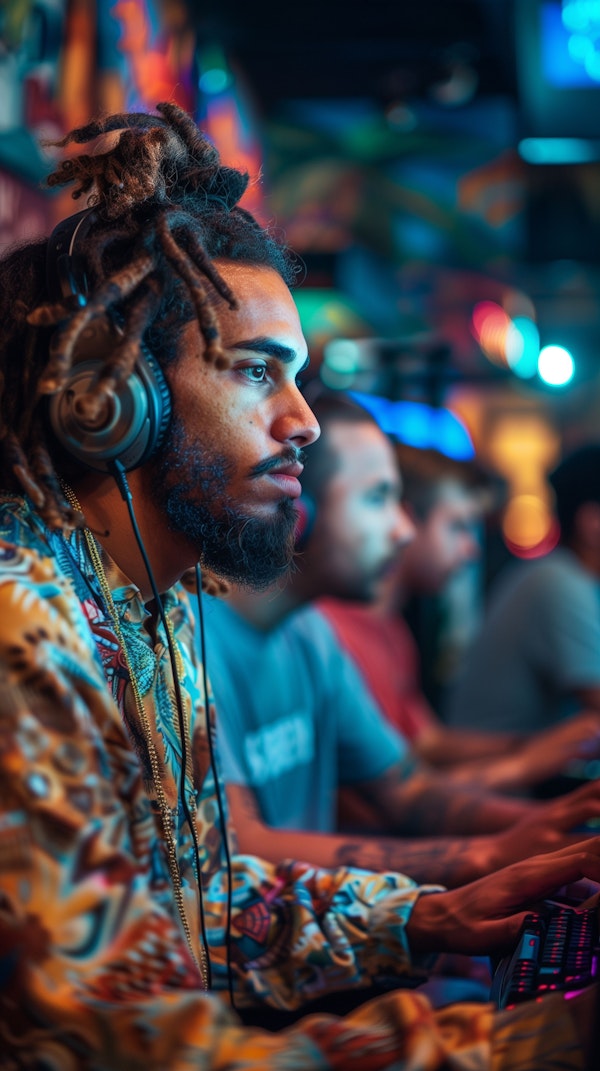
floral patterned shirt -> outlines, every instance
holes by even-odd
[[[236,1006],[292,1009],[324,993],[362,988],[380,978],[418,975],[406,939],[406,923],[416,898],[425,890],[405,876],[346,869],[327,871],[289,860],[278,866],[237,854],[229,831],[231,868],[224,866],[224,832],[209,738],[214,732],[212,703],[206,707],[201,668],[196,663],[187,595],[179,585],[164,595],[165,615],[173,641],[172,657],[163,623],[154,624],[137,590],[104,553],[102,561],[110,596],[102,589],[81,531],[66,537],[47,530],[27,499],[6,496],[0,499],[0,1068],[178,1071],[189,1068],[306,1069],[442,1068],[512,1068],[510,1039],[518,1034],[527,1061],[517,1066],[540,1068],[539,1053],[565,1037],[577,1060],[573,1025],[563,1002],[539,1031],[545,1006],[494,1015],[490,1005],[465,1005],[434,1012],[418,990],[401,989],[366,1004],[347,1018],[315,1014],[276,1034],[242,1024],[225,1001],[229,961]],[[208,952],[213,992],[207,993],[202,948]],[[177,702],[173,660],[181,693]]]

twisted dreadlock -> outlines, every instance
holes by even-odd
[[[216,257],[274,268],[289,285],[296,272],[290,255],[238,203],[248,183],[248,175],[220,164],[219,154],[187,114],[174,104],[158,104],[159,116],[139,113],[113,115],[69,132],[58,146],[87,144],[102,136],[111,135],[109,148],[64,160],[47,180],[50,187],[74,184],[73,198],[86,195],[86,204],[95,208],[93,223],[81,243],[90,296],[82,309],[71,300],[49,302],[45,279],[46,241],[36,241],[11,251],[0,264],[0,484],[5,490],[27,492],[48,526],[66,528],[80,522],[62,493],[54,461],[58,453],[46,420],[45,396],[61,388],[69,374],[77,341],[90,320],[103,314],[123,325],[123,343],[106,354],[104,367],[88,398],[90,413],[133,371],[143,339],[164,369],[176,356],[183,326],[196,318],[206,344],[203,358],[221,368],[226,366],[214,310],[214,290],[235,309],[236,299],[212,263]]]

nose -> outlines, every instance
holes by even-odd
[[[410,516],[399,502],[396,508],[396,519],[394,529],[394,536],[397,547],[400,548],[412,542],[416,534],[416,528]]]
[[[316,441],[320,434],[320,427],[315,416],[298,388],[294,384],[286,394],[273,426],[273,435],[279,442],[290,442],[299,448],[303,448]]]
[[[478,540],[475,534],[471,530],[470,532],[465,533],[463,541],[463,561],[468,562],[475,561],[479,559],[481,555],[481,548]]]

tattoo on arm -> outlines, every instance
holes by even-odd
[[[453,887],[481,876],[481,870],[477,862],[474,842],[468,838],[456,838],[400,839],[390,837],[346,840],[336,851],[336,866],[354,866],[376,871],[388,871],[405,874],[420,883],[437,883]]]
[[[393,767],[378,779],[361,785],[361,791],[369,801],[375,805],[382,819],[381,828],[386,834],[414,837],[449,836],[469,836],[497,831],[511,825],[528,811],[528,803],[501,797],[475,789],[471,790],[444,781],[444,776],[418,770],[404,778],[399,767]]]

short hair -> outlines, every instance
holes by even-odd
[[[131,372],[145,343],[163,369],[176,357],[183,327],[195,318],[206,343],[204,359],[225,367],[213,302],[217,293],[235,309],[237,301],[212,261],[217,258],[273,267],[290,286],[297,270],[293,256],[238,203],[247,186],[249,175],[222,165],[217,150],[186,113],[174,103],[158,104],[158,114],[124,113],[91,122],[67,134],[57,145],[85,145],[104,135],[111,135],[109,147],[64,159],[47,181],[50,187],[74,184],[73,198],[85,195],[87,205],[95,208],[93,221],[81,242],[89,296],[83,309],[73,297],[53,302],[46,288],[46,240],[37,240],[12,249],[0,264],[0,485],[3,490],[29,493],[48,526],[66,528],[81,521],[65,500],[55,466],[60,455],[46,417],[46,396],[61,388],[68,377],[76,342],[92,318],[103,314],[123,327],[123,343],[106,354],[104,371],[89,399],[95,405]]]
[[[476,461],[454,459],[432,448],[418,448],[396,441],[395,450],[403,486],[403,500],[409,504],[418,520],[425,521],[439,499],[442,486],[449,482],[457,483],[468,492],[479,493],[485,498],[486,492],[491,498],[493,493],[491,476]]]
[[[567,455],[549,475],[549,482],[555,497],[555,511],[559,523],[561,542],[568,543],[574,535],[575,519],[579,508],[586,502],[600,503],[600,443],[589,443],[576,449]]]
[[[302,478],[303,493],[308,494],[317,504],[324,495],[331,480],[339,468],[340,460],[331,447],[329,432],[332,424],[346,424],[350,425],[367,424],[379,426],[372,414],[344,393],[318,388],[317,392],[306,391],[307,400],[320,425],[321,433],[318,439],[307,448],[305,466]]]

